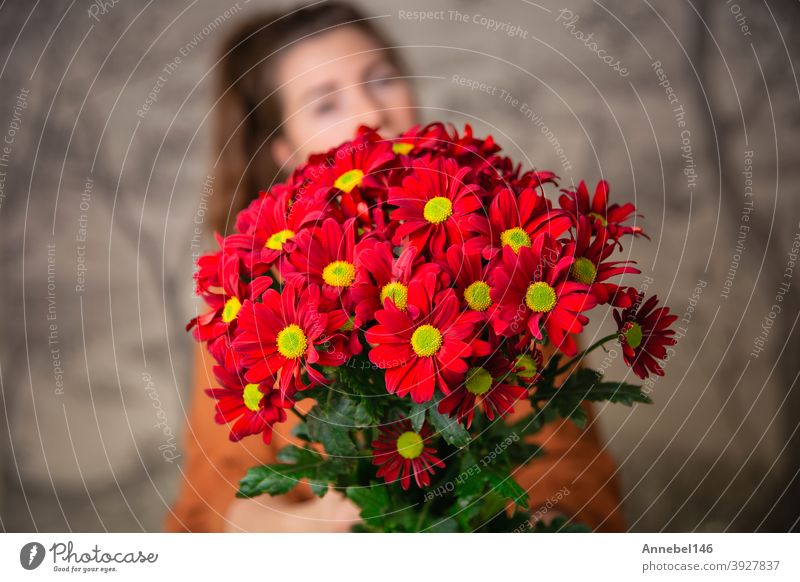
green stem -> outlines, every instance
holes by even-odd
[[[307,418],[306,415],[305,415],[301,413],[293,407],[289,409],[301,420],[301,421],[306,422]]]
[[[419,518],[415,527],[415,532],[419,532],[424,522],[431,504],[431,501],[425,501],[423,509],[420,513]]]
[[[576,363],[598,347],[611,340],[619,338],[619,332],[614,333],[602,338],[580,353],[563,366],[557,369],[555,375],[557,376],[566,371]]]

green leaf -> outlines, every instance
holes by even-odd
[[[467,451],[462,460],[461,465],[461,470],[456,479],[455,494],[457,498],[469,501],[478,497],[483,493],[488,477],[472,453]]]
[[[315,451],[311,449],[299,447],[293,445],[289,445],[280,449],[275,458],[282,463],[293,464],[311,463],[317,461],[322,460],[322,457]]]
[[[494,491],[490,490],[476,503],[479,508],[478,521],[477,525],[498,519],[502,519],[505,515],[505,509],[507,505],[507,499]]]
[[[381,518],[389,511],[390,498],[385,484],[373,484],[368,487],[356,487],[352,486],[347,488],[345,493],[348,498],[361,508],[360,515],[362,519],[367,520]]]
[[[350,395],[385,395],[384,372],[378,368],[367,358],[366,354],[350,358],[341,366],[333,368],[325,368],[329,376],[335,378],[335,383],[338,389]]]
[[[307,432],[307,428],[305,422],[298,422],[291,430],[292,435],[298,438],[306,441],[310,441],[311,439]]]
[[[521,437],[524,436],[538,433],[543,426],[543,420],[542,416],[534,413],[535,414],[529,414],[519,420],[513,424],[509,426],[510,432],[517,434]]]
[[[560,388],[546,383],[539,387],[532,397],[534,404],[544,402],[540,412],[545,414],[543,421],[548,421],[547,414],[554,412],[563,417],[571,419],[577,425],[582,428],[586,425],[587,413],[580,405],[585,401],[597,402],[606,401],[624,404],[630,406],[635,402],[650,403],[650,398],[642,392],[641,387],[621,382],[601,382],[602,375],[592,369],[581,369],[574,372]]]
[[[533,398],[538,401],[565,398],[592,401],[607,401],[624,404],[629,406],[636,402],[645,403],[652,403],[651,399],[643,393],[642,387],[622,382],[602,382],[602,374],[590,369],[580,369],[573,373],[562,386],[558,388],[551,385],[542,387],[536,391]]]
[[[586,427],[588,419],[588,413],[584,408],[580,406],[580,400],[576,403],[569,403],[565,402],[565,405],[560,412],[562,417],[570,419],[573,423],[581,429]]]
[[[278,459],[285,463],[263,465],[250,468],[247,473],[241,480],[239,486],[238,497],[252,497],[266,493],[273,496],[287,493],[297,485],[303,478],[308,481],[317,495],[324,495],[323,489],[327,491],[328,483],[335,478],[335,474],[331,469],[329,462],[313,450],[290,446],[282,449],[278,454]]]
[[[644,403],[648,404],[652,403],[651,398],[642,392],[642,387],[622,382],[602,382],[592,387],[587,400],[598,401],[608,401],[625,405],[630,407],[635,403]]]
[[[459,533],[459,522],[452,518],[447,518],[445,519],[440,519],[436,521],[424,531],[431,533]]]
[[[352,424],[359,428],[368,427],[380,424],[381,420],[386,417],[387,401],[392,402],[386,398],[386,393],[383,370],[379,369],[363,354],[351,358],[341,366],[327,369],[338,393],[334,399],[346,398],[354,403],[354,408],[352,414]],[[318,402],[324,403],[325,398],[318,398]]]
[[[355,407],[354,416],[355,425],[360,428],[370,427],[380,423],[379,409],[375,404],[375,398],[362,398]]]
[[[495,493],[513,502],[520,507],[524,508],[528,508],[527,494],[525,490],[509,475],[502,472],[494,468],[487,468],[485,471],[487,475],[487,479]]]
[[[308,483],[313,494],[320,498],[325,496],[329,490],[330,484],[326,481],[313,481],[309,480]]]
[[[446,514],[457,521],[462,532],[472,531],[472,525],[484,505],[481,496],[485,493],[487,476],[482,470],[480,465],[469,449],[465,449],[460,464],[460,473],[453,479],[454,487],[452,493],[456,499],[446,511]],[[439,487],[444,486],[439,483]]]
[[[427,412],[428,418],[433,426],[446,442],[451,445],[460,448],[467,446],[471,441],[471,437],[468,431],[462,424],[448,416],[439,413],[435,405],[428,408]]]
[[[541,446],[531,443],[527,443],[520,440],[520,441],[509,446],[505,452],[508,460],[514,465],[522,465],[530,462],[535,458],[542,457],[545,453]]]
[[[543,385],[550,386],[554,384],[557,375],[557,371],[560,367],[562,356],[561,352],[555,352],[550,357],[546,364],[545,368],[542,372],[540,380],[538,384]]]
[[[322,443],[327,453],[332,456],[339,458],[351,458],[356,456],[357,448],[351,434],[355,426],[355,403],[347,397],[336,397],[331,405],[324,408],[319,404],[313,407],[306,417],[307,431],[312,440]]]
[[[418,432],[421,430],[425,420],[427,405],[412,402],[409,414],[409,418],[411,421],[413,430]]]

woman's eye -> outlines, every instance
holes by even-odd
[[[323,115],[328,114],[334,111],[337,105],[332,100],[326,99],[315,104],[313,108],[314,113],[318,115]]]

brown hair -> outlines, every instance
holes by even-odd
[[[217,78],[218,101],[215,105],[214,148],[212,174],[215,178],[215,195],[209,200],[211,227],[221,234],[228,232],[234,223],[236,214],[263,190],[284,178],[272,157],[269,141],[280,135],[283,117],[275,86],[274,63],[282,50],[306,38],[340,26],[354,26],[374,40],[386,53],[389,60],[400,70],[404,69],[396,53],[381,33],[363,13],[349,4],[332,1],[312,4],[289,12],[261,16],[241,26],[230,35],[222,47]]]

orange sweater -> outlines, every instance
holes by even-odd
[[[165,522],[165,530],[169,532],[220,532],[224,530],[225,515],[238,489],[238,483],[249,467],[275,461],[275,453],[286,444],[299,442],[289,433],[298,420],[291,413],[287,422],[276,427],[271,445],[265,446],[260,438],[254,436],[234,444],[228,440],[228,426],[216,424],[214,420],[214,400],[202,393],[214,380],[211,370],[214,361],[199,345],[195,374],[195,385],[185,438],[185,465],[177,499]],[[544,447],[546,455],[517,470],[513,476],[528,492],[532,512],[543,511],[549,505],[549,512],[563,514],[600,531],[624,531],[625,526],[615,474],[615,465],[600,443],[590,411],[587,407],[590,417],[588,429],[580,430],[572,422],[559,420],[546,427],[535,436],[535,441]],[[299,502],[311,498],[310,488],[300,486],[289,492],[289,498]],[[528,403],[518,404],[510,422],[530,410]],[[312,406],[310,400],[297,404],[303,412]],[[545,362],[549,354],[545,351]]]

